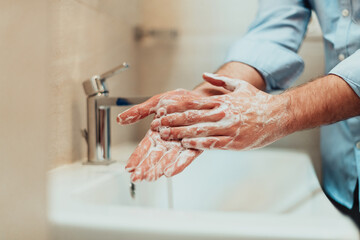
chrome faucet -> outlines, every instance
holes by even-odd
[[[115,162],[111,159],[110,148],[110,114],[111,106],[131,106],[145,101],[149,98],[145,97],[124,98],[118,97],[109,97],[109,91],[105,83],[107,79],[125,70],[130,66],[126,63],[123,64],[112,69],[100,75],[96,75],[83,82],[84,91],[87,96],[87,128],[82,131],[83,135],[87,141],[88,149],[88,156],[87,161],[83,164],[95,164],[106,165]]]

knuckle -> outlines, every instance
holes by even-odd
[[[179,89],[176,89],[172,92],[180,93],[184,93],[188,92],[188,90],[181,88],[177,88]]]
[[[169,122],[168,117],[163,117],[161,120],[161,125],[164,126],[168,125]]]
[[[176,106],[174,105],[170,105],[166,106],[166,107],[168,114],[170,112],[174,112],[176,110]]]
[[[176,138],[180,136],[182,134],[178,134],[180,133],[176,130],[171,129],[170,132],[170,136],[174,138]]]

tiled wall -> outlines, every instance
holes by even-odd
[[[190,89],[200,82],[201,73],[205,71],[215,71],[222,63],[228,48],[235,39],[244,34],[256,11],[256,1],[234,0],[58,0],[51,1],[39,0],[30,1],[0,1],[1,69],[1,95],[3,100],[1,104],[0,147],[1,158],[0,179],[0,239],[45,239],[45,175],[46,169],[79,160],[86,156],[86,144],[80,133],[81,129],[86,127],[86,101],[82,86],[82,81],[126,61],[133,65],[131,69],[109,80],[110,95],[117,96],[150,95],[180,87]],[[321,74],[323,70],[321,41],[306,41],[300,52],[307,64],[306,70],[299,82],[304,81]],[[272,146],[285,146],[300,149],[305,149],[314,155],[318,154],[318,134],[316,130],[298,133],[276,143]],[[133,27],[139,24],[150,29],[175,29],[179,31],[179,37],[175,39],[146,39],[142,42],[133,42]],[[112,139],[115,144],[130,140],[138,141],[144,133],[146,126],[134,136],[135,128],[118,126],[114,121],[116,114],[122,109],[114,109],[112,116]],[[320,162],[315,162],[318,169]]]
[[[94,74],[100,73],[126,60],[132,64],[132,68],[109,81],[111,95],[118,96],[145,95],[150,96],[168,90],[179,88],[190,89],[201,82],[201,74],[205,71],[214,71],[222,64],[230,45],[238,38],[244,34],[256,13],[257,1],[233,0],[180,0],[109,0],[105,1],[95,0],[57,0],[51,2],[50,8],[51,44],[53,50],[50,57],[51,67],[51,133],[50,150],[53,156],[52,167],[84,158],[86,154],[86,144],[80,133],[80,129],[86,126],[85,110],[86,102],[81,83],[85,79]],[[306,62],[306,70],[297,84],[322,74],[323,68],[322,41],[305,41],[300,53]],[[305,149],[315,157],[319,158],[318,130],[297,133],[277,142],[272,146]],[[139,141],[148,127],[147,121],[142,122],[139,129],[118,126],[114,121],[116,114],[121,109],[112,109],[112,135],[114,145],[128,140]],[[146,38],[139,42],[133,41],[133,28],[140,24],[144,29],[177,30],[180,35],[176,38]],[[315,168],[320,169],[318,160]]]
[[[50,42],[52,50],[50,58],[51,100],[51,131],[50,150],[53,159],[51,167],[82,159],[86,156],[86,143],[79,131],[86,126],[86,98],[82,86],[82,82],[93,75],[102,73],[120,64],[124,61],[128,61],[132,66],[129,70],[109,79],[108,84],[111,96],[129,96],[138,94],[136,85],[137,73],[135,46],[133,39],[133,28],[138,22],[138,0],[53,0],[50,5],[50,16],[51,35]],[[115,123],[116,113],[121,110],[112,108],[112,143],[117,143],[131,139],[133,135],[131,127],[122,128]]]
[[[150,95],[177,88],[191,89],[202,81],[201,74],[205,71],[214,71],[222,64],[230,45],[245,33],[256,13],[257,1],[235,0],[180,0],[140,0],[140,11],[141,23],[145,28],[154,29],[175,29],[179,31],[179,37],[173,40],[155,39],[145,39],[140,46],[138,54],[140,68],[139,77],[142,94]],[[300,55],[304,58],[306,65],[305,72],[295,84],[300,84],[323,74],[324,69],[323,58],[323,49],[321,38],[313,38],[305,41],[300,51]],[[320,174],[319,141],[319,134],[317,129],[293,134],[273,144],[272,147],[288,147],[308,151],[313,157],[316,170]],[[137,135],[143,136],[146,126]]]
[[[0,50],[1,54],[0,63],[0,94],[1,98],[0,107],[0,219],[0,239],[19,240],[27,239],[32,240],[46,240],[46,194],[45,190],[46,182],[45,178],[46,163],[49,159],[47,153],[47,121],[46,114],[48,110],[47,101],[47,93],[49,89],[46,73],[47,68],[46,57],[47,47],[46,43],[47,29],[47,0],[18,0],[14,1],[0,1]]]

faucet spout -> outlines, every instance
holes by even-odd
[[[98,105],[101,106],[129,106],[139,104],[149,99],[149,97],[130,97],[126,98],[120,97],[104,97],[98,99]]]
[[[110,126],[110,111],[112,106],[129,106],[141,103],[147,100],[147,97],[132,97],[128,98],[118,97],[109,97],[109,92],[105,84],[106,79],[128,68],[128,64],[125,63],[103,74],[94,76],[90,79],[83,82],[84,90],[87,96],[87,126],[86,137],[88,149],[88,157],[84,164],[91,164],[106,165],[114,162],[111,158],[110,145],[111,147]]]

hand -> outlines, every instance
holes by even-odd
[[[189,149],[182,148],[180,141],[165,141],[161,139],[159,133],[149,130],[134,152],[130,157],[126,166],[126,170],[131,173],[131,182],[137,182],[143,180],[152,181],[156,180],[162,176],[171,177],[183,171],[196,157],[203,152],[199,150]]]
[[[188,101],[199,98],[203,95],[199,93],[182,89],[176,89],[178,90],[171,91],[161,94],[156,95],[145,102],[141,104],[136,105],[123,112],[118,115],[117,120],[119,124],[129,124],[134,123],[152,114],[156,113],[161,114],[165,114],[165,112],[159,111],[160,108],[164,110],[164,106],[175,103],[184,101]],[[208,108],[212,108],[209,105]],[[203,106],[206,107],[208,106]]]
[[[185,169],[202,151],[198,150],[186,149],[182,147],[180,141],[165,141],[161,139],[159,133],[149,130],[134,152],[130,157],[126,166],[126,170],[132,173],[131,176],[131,180],[135,182],[143,180],[153,181],[164,175],[168,177],[176,175]],[[119,114],[117,119],[120,124],[131,124],[151,114],[156,113],[158,109],[170,103],[180,102],[186,99],[188,101],[200,97],[200,94],[180,89],[155,96],[143,103],[135,106],[120,114]]]
[[[165,140],[181,140],[182,146],[186,148],[195,149],[212,149],[210,148],[242,150],[262,147],[288,134],[287,122],[290,117],[289,110],[289,99],[281,95],[271,95],[261,91],[245,81],[233,79],[213,74],[204,74],[204,79],[208,82],[216,86],[221,86],[232,92],[220,96],[202,97],[169,104],[158,109],[158,114],[160,118],[154,120],[151,125],[151,129],[160,131],[161,138]],[[212,109],[202,109],[206,101],[207,106],[212,106]]]

